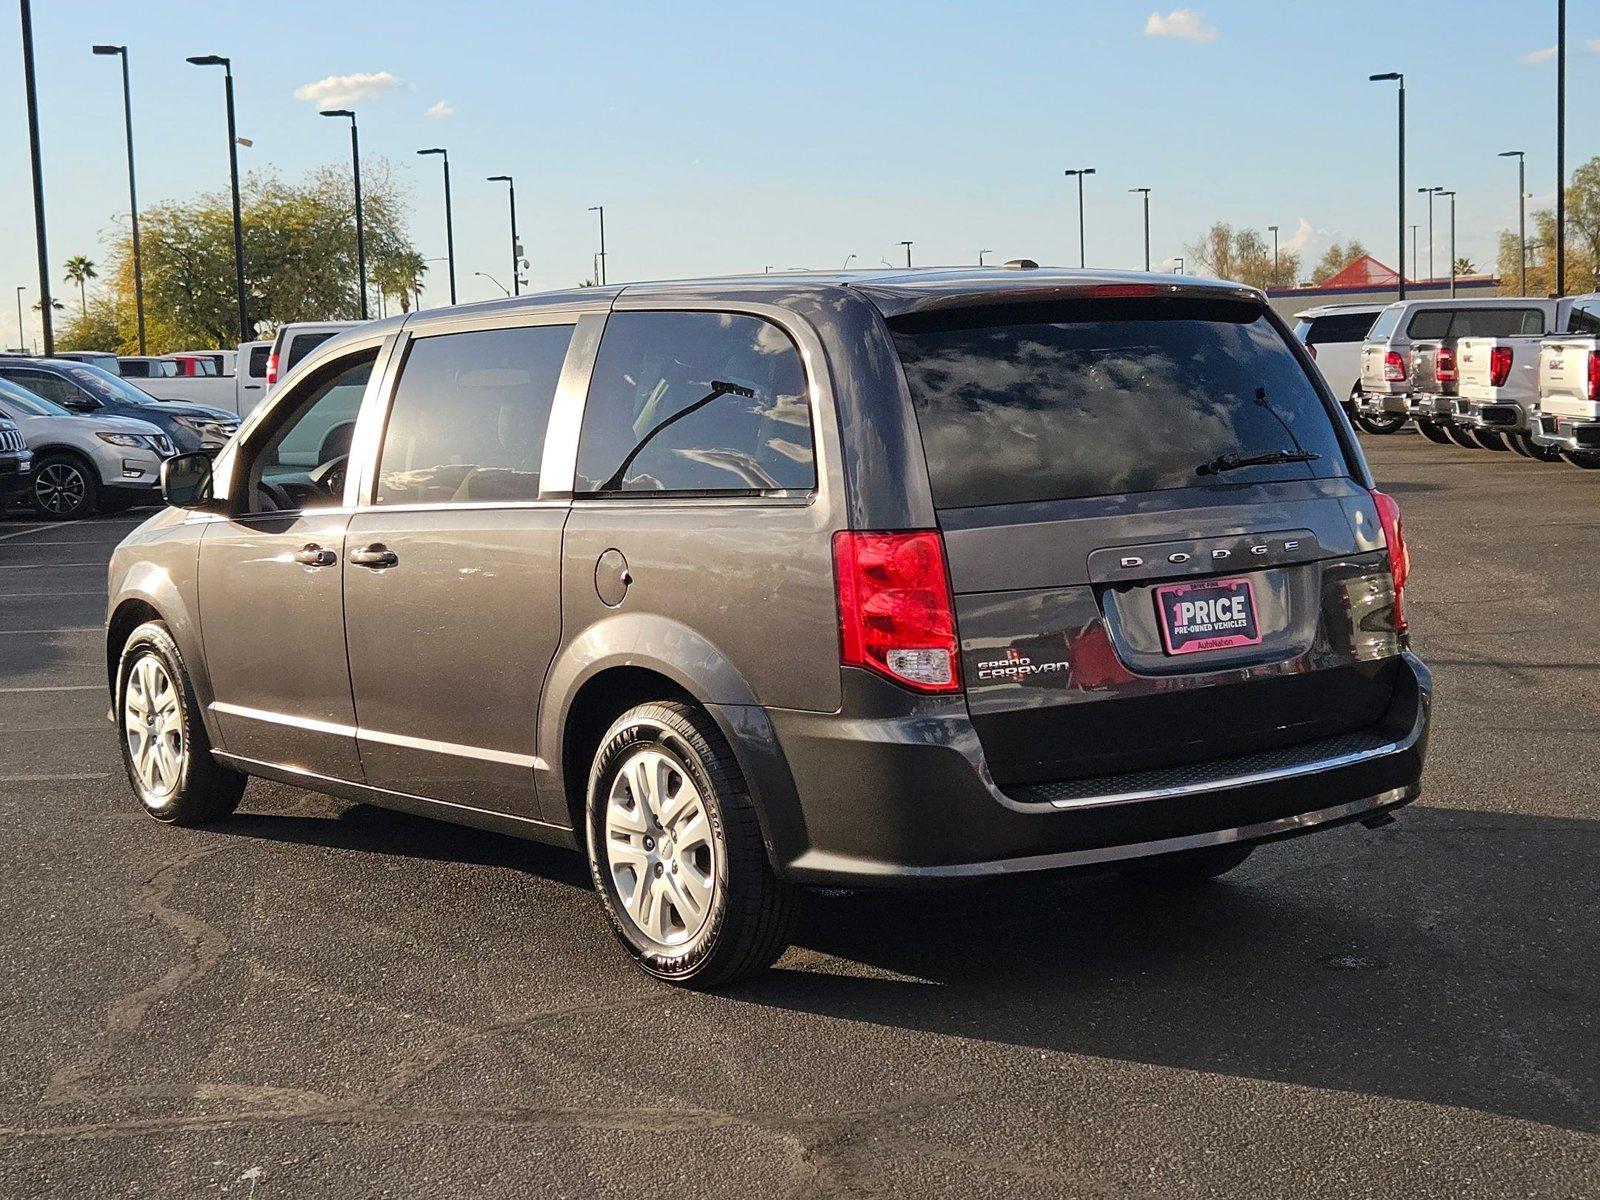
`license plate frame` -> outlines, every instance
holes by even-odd
[[[1262,635],[1253,581],[1248,575],[1194,580],[1158,586],[1154,593],[1157,620],[1165,653],[1173,657],[1219,650],[1244,648],[1261,644]],[[1185,610],[1183,605],[1207,604],[1206,611]]]

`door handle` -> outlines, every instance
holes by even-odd
[[[322,547],[314,543],[309,543],[301,549],[293,553],[292,557],[295,562],[306,566],[319,567],[331,566],[336,563],[337,557],[334,551]]]
[[[379,542],[353,552],[348,557],[350,563],[372,569],[383,569],[397,565],[399,560],[398,555]]]

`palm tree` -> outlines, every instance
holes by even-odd
[[[1467,257],[1461,256],[1457,257],[1453,265],[1453,273],[1459,276],[1470,275],[1475,274],[1477,270],[1476,265]]]
[[[80,303],[82,315],[86,318],[86,282],[97,277],[96,264],[86,256],[80,254],[67,259],[65,266],[65,277],[69,282],[76,283],[80,291]]]

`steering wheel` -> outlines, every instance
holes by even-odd
[[[259,490],[270,507],[265,511],[289,511],[298,507],[286,489],[265,479],[261,479],[258,484]]]
[[[336,501],[342,501],[347,472],[348,454],[343,454],[330,459],[312,470],[308,477],[312,484]]]

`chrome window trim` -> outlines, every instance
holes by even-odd
[[[214,713],[336,736],[348,736],[394,746],[536,770],[548,770],[548,764],[537,755],[526,755],[376,730],[213,700],[208,706]]]

